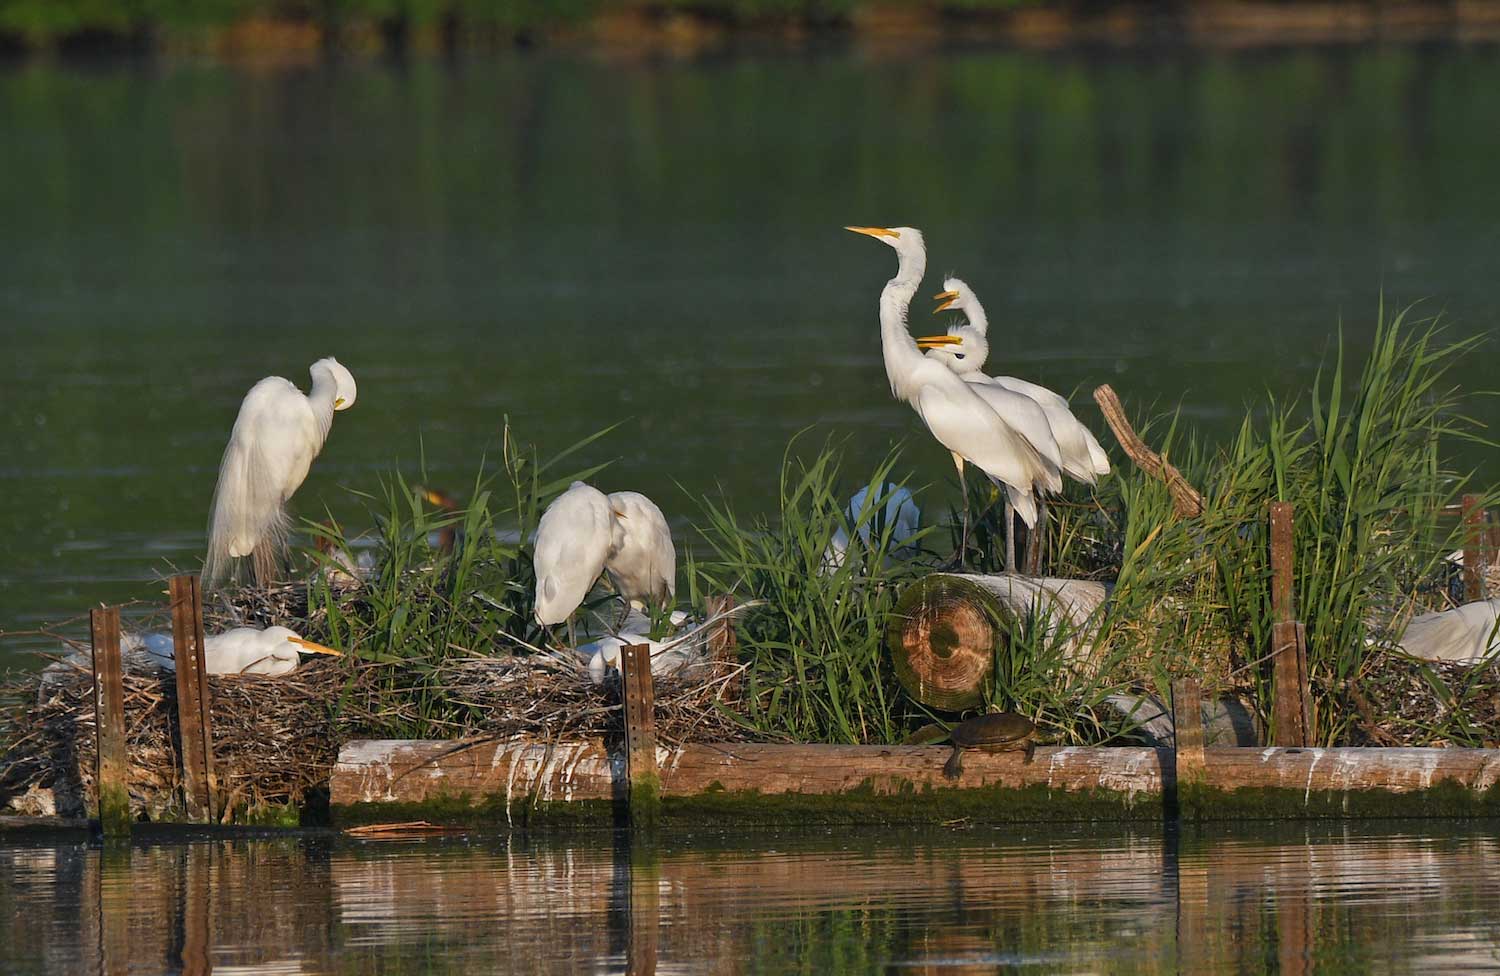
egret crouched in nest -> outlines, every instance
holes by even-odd
[[[221,675],[251,674],[267,676],[281,676],[293,672],[299,666],[301,654],[343,656],[340,651],[302,638],[288,627],[275,626],[262,629],[241,626],[204,639],[204,661],[206,673]],[[128,670],[145,671],[155,668],[175,671],[174,641],[171,635],[162,633],[124,634],[121,639],[122,662]],[[48,667],[47,672],[61,673],[68,670],[91,670],[91,652],[79,651]]]
[[[581,646],[577,649],[579,654],[588,658],[587,668],[594,685],[604,685],[609,669],[618,670],[623,647],[630,645],[647,645],[649,649],[652,674],[658,677],[673,673],[703,660],[698,648],[704,635],[697,633],[697,623],[685,626],[688,614],[676,610],[670,617],[671,624],[682,629],[667,640],[653,640],[646,633],[626,632],[604,637]]]
[[[963,527],[957,561],[961,566],[965,558],[970,518],[963,466],[968,461],[1005,488],[1014,508],[1029,528],[1037,523],[1036,494],[1062,490],[1058,447],[1036,403],[1018,395],[999,411],[944,364],[926,357],[907,329],[906,313],[926,268],[926,250],[921,232],[911,227],[847,227],[851,231],[870,236],[893,247],[898,255],[898,271],[880,293],[879,316],[883,356],[891,391],[896,398],[912,405],[930,432],[953,456],[964,501]],[[1014,569],[1013,551],[1008,561]]]
[[[357,389],[351,373],[331,356],[313,363],[309,371],[313,381],[311,393],[304,395],[288,379],[270,376],[256,383],[243,400],[222,460],[212,508],[204,581],[208,586],[228,578],[238,558],[250,557],[255,581],[263,585],[274,581],[286,561],[289,525],[286,503],[304,481],[312,462],[326,441],[334,413],[353,406]]]
[[[668,604],[675,595],[675,549],[665,517],[657,506],[639,492],[617,492],[608,495],[582,482],[574,482],[569,489],[551,503],[539,522],[535,538],[534,565],[536,580],[535,611],[538,621],[546,627],[569,621],[571,641],[571,618],[602,574],[606,573],[628,608]]]

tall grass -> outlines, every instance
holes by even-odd
[[[743,519],[726,497],[702,499],[700,532],[708,553],[691,568],[695,604],[704,593],[733,592],[760,602],[738,625],[740,648],[747,663],[743,721],[767,735],[796,740],[849,743],[899,741],[909,729],[912,706],[904,697],[885,658],[885,623],[900,586],[916,577],[918,564],[894,557],[893,526],[881,517],[890,493],[882,493],[900,454],[890,452],[859,485],[844,483],[840,452],[827,444],[809,461],[795,457],[795,438],[783,458],[775,512]],[[870,501],[852,523],[845,509],[847,496],[862,485],[868,488]],[[836,567],[828,557],[835,533],[841,530],[852,541],[846,558]],[[858,530],[867,524],[871,529],[868,547],[858,543]]]

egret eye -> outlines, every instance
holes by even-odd
[[[954,357],[958,360],[962,360],[965,359],[965,354],[961,353],[957,353]]]

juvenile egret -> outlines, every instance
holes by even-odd
[[[608,572],[615,588],[630,607],[650,602],[664,603],[675,595],[675,551],[667,523],[658,506],[638,492],[618,492],[608,495],[582,482],[574,482],[569,489],[551,503],[539,522],[535,539],[536,615],[539,622],[547,627],[569,620],[603,572]]]
[[[873,528],[878,533],[883,533],[889,527],[890,549],[898,549],[920,529],[920,512],[909,489],[886,482],[881,485],[876,494],[887,498],[882,512],[866,512],[873,500],[869,500],[869,486],[863,487],[850,498],[845,510],[845,514],[851,526],[856,526],[856,534],[867,547],[870,543]],[[830,572],[843,564],[850,540],[848,535],[841,526],[834,533],[824,557],[825,566]]]
[[[964,461],[970,462],[1005,487],[1013,507],[1029,527],[1036,523],[1036,491],[1060,491],[1060,470],[1049,458],[1057,455],[1057,447],[1048,430],[1036,430],[1034,441],[998,412],[942,362],[927,358],[906,329],[906,312],[925,272],[926,254],[922,234],[915,228],[847,227],[851,231],[876,238],[893,247],[898,253],[898,273],[882,289],[879,308],[884,361],[893,396],[912,405],[934,437],[952,453],[964,498],[964,518],[959,557],[961,563],[967,546],[969,507],[964,478]]]
[[[243,400],[221,463],[212,509],[204,577],[209,585],[228,576],[234,559],[250,556],[256,582],[269,583],[285,559],[289,526],[286,502],[302,483],[328,435],[334,412],[350,408],[356,400],[356,385],[349,371],[331,356],[311,365],[312,389],[306,396],[284,377],[268,377],[255,384]]]
[[[1107,454],[1092,433],[1072,413],[1066,398],[1044,386],[1011,376],[987,376],[982,370],[989,353],[986,313],[972,289],[963,280],[950,277],[943,282],[944,291],[933,297],[940,302],[933,314],[949,309],[964,312],[967,324],[949,328],[946,335],[918,338],[918,346],[932,350],[928,354],[942,359],[966,381],[984,388],[1000,388],[1028,397],[1041,408],[1059,449],[1061,469],[1071,478],[1092,485],[1098,477],[1109,473],[1110,466]]]

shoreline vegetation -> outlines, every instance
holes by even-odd
[[[1126,0],[631,0],[340,0],[313,4],[283,0],[0,0],[0,54],[130,52],[246,58],[314,59],[329,55],[432,54],[542,47],[688,56],[711,52],[741,41],[795,46],[826,38],[922,45],[973,41],[1043,48],[1080,44],[1115,46],[1168,43],[1237,47],[1299,43],[1361,43],[1375,41],[1500,42],[1500,0],[1221,0],[1155,3]]]
[[[1226,444],[1209,445],[1164,414],[1140,428],[1202,494],[1202,512],[1181,516],[1167,484],[1124,462],[1090,494],[1076,488],[1047,529],[1038,575],[1107,582],[1111,598],[1088,620],[1088,652],[1071,650],[1072,631],[1038,610],[1001,626],[986,704],[1026,714],[1052,745],[1114,745],[1136,743],[1140,718],[1120,711],[1121,696],[1168,698],[1170,682],[1192,676],[1210,699],[1233,695],[1254,710],[1261,729],[1273,724],[1277,691],[1268,655],[1274,610],[1265,515],[1270,501],[1295,503],[1295,600],[1306,628],[1314,746],[1398,745],[1492,747],[1500,737],[1500,665],[1453,667],[1410,659],[1399,648],[1412,614],[1451,606],[1465,526],[1441,514],[1478,485],[1445,462],[1455,442],[1486,442],[1448,374],[1481,340],[1455,337],[1436,322],[1382,312],[1365,362],[1347,361],[1341,343],[1305,395],[1291,402],[1268,399]],[[462,507],[436,512],[399,475],[365,496],[377,546],[361,580],[339,581],[336,558],[312,548],[313,572],[294,583],[222,593],[204,606],[210,627],[283,624],[346,655],[302,666],[292,678],[217,678],[213,709],[219,775],[246,809],[298,803],[328,777],[341,744],[351,740],[540,735],[550,742],[618,731],[621,705],[610,685],[598,686],[533,618],[530,537],[542,510],[570,481],[602,471],[580,459],[604,430],[549,457],[514,440],[508,429],[498,466],[477,476]],[[663,683],[658,729],[667,741],[750,741],[872,745],[924,742],[960,717],[923,707],[903,692],[889,664],[886,627],[900,592],[950,560],[957,512],[932,511],[926,487],[915,486],[930,516],[904,549],[884,523],[835,566],[826,555],[837,532],[852,540],[906,476],[897,447],[868,473],[842,462],[839,442],[799,438],[787,447],[778,495],[759,514],[747,515],[727,496],[700,498],[677,596],[702,619],[720,594],[738,601],[732,654],[715,667]],[[59,809],[82,810],[93,746],[91,676],[63,666],[10,686],[0,725],[0,802],[40,786],[55,792]],[[125,704],[136,803],[171,797],[170,674],[132,675]],[[992,510],[970,536],[969,569],[994,574],[1002,557]],[[879,497],[852,524],[843,499],[860,486]],[[308,522],[306,527],[346,554],[351,542],[336,524]],[[975,511],[994,509],[987,488],[970,484]],[[433,550],[429,536],[455,529],[452,550]],[[1477,500],[1492,507],[1500,496],[1487,490]]]

